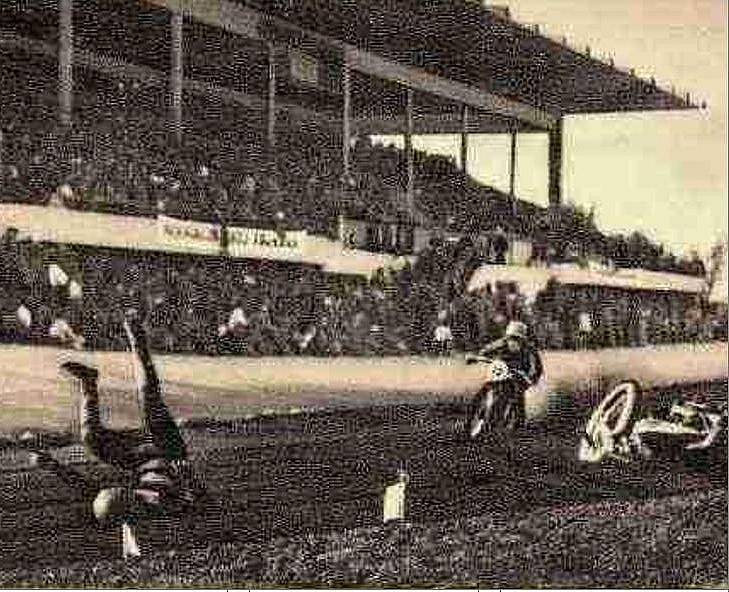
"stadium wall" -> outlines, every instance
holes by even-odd
[[[573,265],[556,266],[547,268],[516,266],[504,266],[484,265],[475,271],[469,282],[468,292],[477,292],[486,286],[498,282],[515,282],[524,287],[526,292],[535,294],[544,288],[551,278],[567,285],[592,286],[621,289],[627,289],[666,292],[678,292],[690,294],[700,294],[707,288],[704,278],[671,273],[657,272],[640,269],[581,269]]]
[[[216,225],[182,220],[161,216],[156,219],[78,211],[52,207],[14,204],[0,204],[0,229],[17,228],[21,236],[30,238],[34,241],[177,253],[216,254],[220,252],[220,230]],[[232,228],[229,256],[253,259],[266,259],[317,265],[329,273],[369,276],[380,268],[399,267],[405,263],[406,258],[385,254],[345,248],[342,242],[300,231],[285,231],[283,241],[275,230],[251,228]]]

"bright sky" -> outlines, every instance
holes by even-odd
[[[541,32],[560,40],[564,35],[571,46],[582,49],[589,44],[594,56],[613,57],[617,66],[626,69],[632,66],[641,77],[653,76],[663,89],[674,85],[681,95],[689,91],[696,102],[707,101],[708,109],[700,111],[573,117],[566,119],[563,182],[563,199],[586,206],[595,205],[598,224],[603,230],[627,232],[637,229],[681,254],[696,248],[703,254],[718,238],[726,238],[728,221],[727,142],[727,17],[727,0],[612,0],[602,2],[579,0],[510,0],[494,4],[509,4],[513,18],[522,23],[539,23]],[[544,205],[547,201],[547,139],[543,134],[519,138],[517,193],[521,197]],[[504,189],[508,188],[509,139],[498,136],[472,138],[470,143],[469,171],[475,178]],[[413,145],[457,156],[458,139],[454,136],[416,138]]]

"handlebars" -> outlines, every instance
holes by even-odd
[[[494,357],[477,354],[467,354],[465,358],[466,365],[471,365],[479,363],[488,364],[494,362]],[[527,385],[532,386],[533,382],[525,373],[519,370],[511,368],[510,371],[515,377],[524,381]]]

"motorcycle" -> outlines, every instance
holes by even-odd
[[[466,364],[483,363],[487,365],[487,372],[485,382],[473,399],[469,408],[467,428],[469,439],[476,439],[486,427],[488,432],[499,431],[513,431],[523,420],[523,402],[519,400],[527,387],[531,385],[529,378],[523,373],[513,369],[503,360],[480,355],[471,355],[466,358]]]
[[[711,479],[717,479],[719,483],[726,483],[727,413],[710,405],[684,400],[673,403],[670,408],[659,413],[642,401],[640,386],[634,381],[624,381],[616,386],[593,411],[585,426],[585,430],[578,447],[578,460],[585,463],[596,464],[612,460],[627,463],[644,461],[678,463],[706,471]]]

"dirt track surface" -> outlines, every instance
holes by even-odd
[[[344,407],[446,400],[473,394],[480,386],[484,373],[482,366],[466,366],[462,357],[443,359],[410,357],[396,358],[270,358],[155,356],[165,386],[167,401],[176,417],[238,417],[271,409]],[[123,353],[79,353],[44,347],[2,346],[0,350],[0,433],[31,427],[52,430],[67,430],[71,420],[71,386],[57,375],[61,361],[80,358],[97,366],[101,374],[100,389],[112,406],[111,419],[113,427],[135,427],[139,420],[135,397],[135,378],[131,355]],[[611,383],[624,378],[634,378],[649,386],[661,386],[729,377],[729,350],[724,342],[708,344],[578,352],[548,352],[544,353],[545,381],[527,397],[527,411],[532,417],[546,414],[556,393],[562,397],[592,403],[603,396]]]
[[[458,433],[463,410],[454,404],[372,408],[191,426],[186,431],[198,472],[208,480],[209,498],[181,521],[157,521],[140,529],[140,539],[153,547],[142,561],[132,564],[119,561],[119,531],[98,529],[85,513],[83,504],[53,476],[38,470],[8,469],[0,472],[0,585],[100,586],[105,585],[239,585],[346,584],[375,585],[412,584],[514,586],[650,586],[673,587],[719,581],[726,576],[727,489],[693,466],[657,464],[587,468],[576,464],[577,429],[572,423],[536,425],[513,440],[487,445],[466,443]],[[382,492],[400,468],[409,474],[407,518],[411,525],[381,526]],[[726,383],[717,385],[714,396],[725,397]]]

